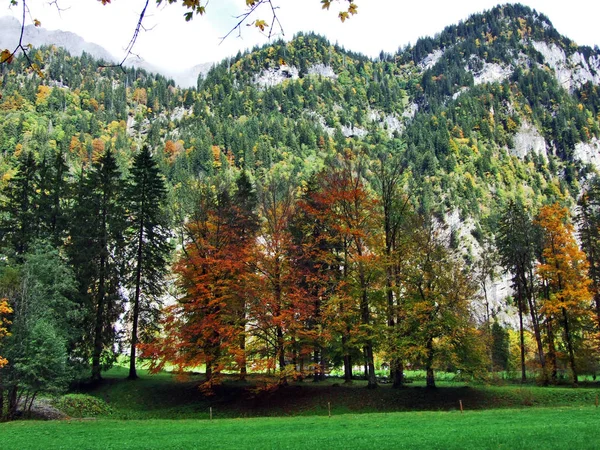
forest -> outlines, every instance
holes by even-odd
[[[595,145],[600,137],[600,97],[597,84],[589,80],[565,89],[539,49],[541,42],[591,62],[600,58],[598,48],[579,47],[558,33],[546,17],[520,5],[504,5],[474,16],[412,46],[370,60],[310,33],[263,46],[220,62],[191,89],[178,88],[172,80],[140,70],[107,67],[85,54],[78,58],[53,45],[31,50],[38,71],[22,55],[0,68],[0,417],[10,420],[41,396],[62,394],[83,382],[98,386],[111,366],[126,365],[126,377],[134,381],[142,368],[153,373],[202,374],[196,384],[207,396],[232,377],[249,383],[258,373],[269,381],[252,387],[271,392],[302,380],[321,382],[335,375],[345,384],[362,378],[369,389],[388,383],[398,389],[412,383],[408,372],[423,370],[427,388],[436,388],[437,373],[452,373],[464,381],[490,383],[500,380],[534,382],[544,386],[595,381],[600,367],[600,183],[595,166],[577,155],[578,145]],[[514,151],[524,131],[534,127],[546,151]],[[503,79],[482,83],[478,77],[491,64],[511,69]],[[510,286],[499,299],[498,285]]]

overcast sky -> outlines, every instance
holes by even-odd
[[[351,50],[376,57],[381,50],[392,52],[421,37],[434,35],[446,26],[467,18],[471,14],[492,8],[499,2],[491,0],[461,0],[457,1],[427,0],[354,0],[358,5],[358,14],[342,24],[337,17],[338,5],[332,4],[331,11],[322,11],[319,0],[273,0],[279,7],[278,14],[287,39],[300,31],[314,31]],[[258,44],[265,44],[269,40],[252,27],[241,27],[241,38],[235,33],[222,43],[220,39],[238,23],[236,17],[244,11],[245,0],[210,0],[206,15],[186,23],[183,18],[184,8],[179,4],[158,8],[152,0],[144,24],[148,30],[140,35],[134,51],[150,63],[173,70],[183,69],[199,63],[217,61]],[[112,0],[112,4],[104,6],[96,0],[58,0],[61,12],[47,0],[27,0],[31,13],[28,23],[34,18],[40,20],[44,28],[71,31],[81,36],[87,41],[100,44],[119,59],[131,37],[145,0]],[[600,45],[600,0],[524,0],[520,2],[547,15],[558,31],[581,45]],[[0,15],[20,15],[20,6],[10,9],[6,5]],[[270,12],[266,9],[257,13],[256,18],[270,19]]]

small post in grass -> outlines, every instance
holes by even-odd
[[[332,403],[328,402],[328,417],[331,418],[331,404]]]
[[[463,413],[463,405],[462,400],[459,400],[459,403],[461,414]]]
[[[209,415],[211,422],[213,417],[212,411],[212,407],[209,407]]]

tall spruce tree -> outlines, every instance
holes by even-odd
[[[89,336],[88,341],[93,343],[90,350],[92,363],[91,379],[95,381],[100,380],[102,367],[111,360],[116,336],[114,325],[121,311],[122,304],[120,290],[124,259],[125,210],[123,201],[124,185],[113,151],[109,148],[94,162],[88,173],[83,173],[75,203],[69,251],[79,285],[81,301],[85,303],[88,311]]]
[[[169,229],[167,217],[163,210],[166,194],[165,182],[148,147],[144,146],[135,157],[126,191],[128,204],[127,256],[132,265],[132,271],[126,282],[133,292],[130,311],[131,329],[131,340],[129,379],[136,379],[136,347],[139,341],[140,330],[146,330],[157,322],[159,299],[163,289],[169,254],[171,250],[169,243]]]

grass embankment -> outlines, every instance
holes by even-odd
[[[512,410],[466,411],[463,415],[459,411],[447,412],[415,412],[326,416],[249,419],[193,420],[132,420],[63,421],[45,422],[24,421],[0,424],[0,448],[7,450],[74,448],[96,449],[173,448],[289,449],[320,448],[335,449],[358,448],[438,448],[451,449],[480,448],[533,449],[598,448],[600,444],[598,430],[600,411],[593,406],[582,408],[535,408]]]
[[[125,380],[127,373],[123,368],[117,368],[108,373],[102,385],[86,392],[108,404],[108,408],[92,408],[99,410],[94,416],[115,419],[208,419],[210,407],[216,419],[231,418],[277,416],[327,416],[329,404],[333,415],[348,414],[409,411],[453,411],[458,409],[460,399],[466,411],[488,409],[534,407],[578,407],[594,405],[596,397],[600,394],[600,384],[591,384],[574,389],[567,386],[552,387],[524,386],[507,384],[503,386],[472,385],[456,382],[438,382],[439,388],[432,390],[424,388],[424,382],[416,381],[403,389],[394,389],[387,383],[374,390],[366,390],[364,381],[356,381],[350,385],[344,385],[338,378],[319,383],[308,381],[292,383],[288,386],[272,391],[257,392],[250,382],[228,381],[216,389],[214,395],[208,397],[197,388],[200,377],[184,382],[178,381],[171,374],[163,373],[151,376],[140,370],[141,378],[135,381]],[[85,407],[81,412],[75,408],[67,413],[73,417],[87,416]],[[252,383],[257,380],[250,378]]]

